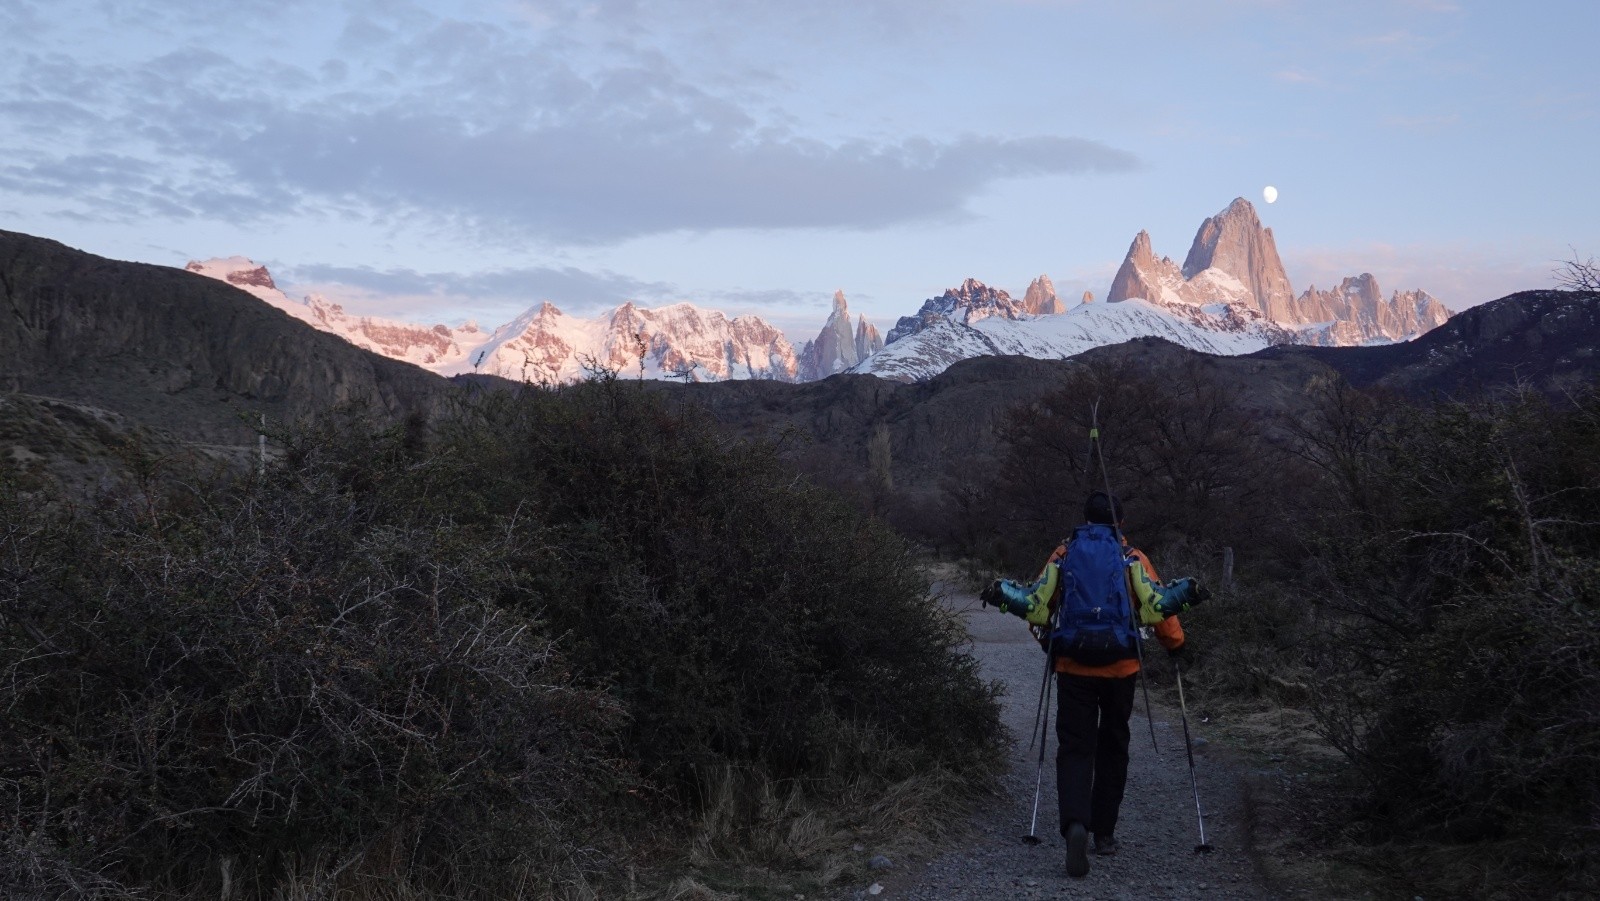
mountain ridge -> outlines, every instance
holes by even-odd
[[[1344,346],[1409,340],[1445,322],[1451,313],[1435,298],[1423,290],[1396,291],[1385,301],[1373,275],[1365,272],[1343,280],[1338,288],[1323,293],[1312,286],[1296,297],[1279,256],[1272,230],[1263,226],[1253,205],[1242,197],[1202,223],[1181,266],[1166,257],[1156,258],[1148,231],[1138,232],[1112,283],[1107,303],[1142,299],[1167,305],[1223,302],[1250,307],[1272,321],[1296,331],[1296,343]]]
[[[1020,354],[1059,359],[1092,347],[1142,336],[1161,337],[1202,352],[1250,353],[1274,344],[1357,345],[1409,340],[1448,320],[1450,311],[1424,290],[1394,291],[1386,300],[1371,272],[1349,277],[1329,291],[1312,286],[1295,296],[1270,229],[1262,224],[1253,204],[1241,197],[1201,223],[1182,264],[1156,255],[1148,230],[1136,234],[1102,304],[1091,309],[1092,291],[1068,308],[1046,274],[1033,279],[1020,300],[973,277],[924,301],[916,313],[900,317],[884,337],[863,315],[852,320],[843,290],[835,292],[829,316],[815,337],[796,348],[780,331],[756,316],[734,316],[682,302],[652,309],[630,301],[593,318],[570,316],[548,301],[487,332],[471,321],[459,327],[350,316],[339,306],[313,294],[295,302],[278,289],[266,269],[242,257],[188,263],[187,269],[227,281],[310,324],[369,349],[449,376],[477,372],[525,381],[558,382],[581,378],[590,365],[651,378],[815,380],[843,372],[870,373],[903,380],[927,379],[957,360],[976,355]]]

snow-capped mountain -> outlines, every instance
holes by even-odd
[[[987,355],[1021,355],[1044,359],[1069,357],[1095,347],[1151,335],[1203,352],[1227,355],[1243,354],[1293,340],[1294,333],[1237,304],[1160,304],[1134,299],[1115,304],[1081,303],[1058,314],[1030,314],[1003,292],[970,279],[959,288],[926,302],[917,317],[904,317],[899,322],[908,329],[852,371],[902,381],[929,379],[960,360]]]
[[[1008,320],[1022,319],[1030,315],[1025,303],[1013,299],[1006,291],[988,286],[975,279],[968,278],[959,287],[945,291],[942,295],[925,301],[917,314],[900,318],[886,338],[886,345],[891,345],[925,330],[949,323],[971,326],[987,318],[996,317]]]
[[[279,290],[267,269],[246,258],[236,257],[189,262],[185,268],[189,271],[229,283],[320,330],[337,335],[363,349],[439,372],[468,358],[469,352],[489,338],[472,321],[455,328],[440,324],[426,325],[382,318],[350,316],[340,305],[313,294],[296,301]]]
[[[652,310],[628,303],[595,318],[569,316],[547,301],[489,333],[471,321],[457,328],[346,314],[342,307],[313,294],[297,302],[277,288],[266,268],[242,257],[188,262],[186,270],[230,283],[321,330],[341,336],[359,347],[446,375],[476,372],[535,382],[564,382],[583,378],[586,362],[649,378],[676,377],[680,371],[699,381],[749,377],[795,381],[799,366],[794,348],[779,330],[757,317],[729,317],[718,311],[704,311],[684,302]]]
[[[794,381],[798,367],[794,349],[779,330],[757,317],[728,317],[718,311],[705,311],[685,302],[651,310],[628,302],[602,316],[587,319],[568,315],[547,301],[496,330],[461,363],[437,370],[446,375],[480,372],[521,381],[559,383],[582,379],[587,364],[598,364],[627,376],[636,375],[654,379],[676,377],[682,372],[695,382],[758,378]]]
[[[1443,323],[1450,316],[1442,304],[1424,291],[1396,292],[1386,300],[1370,272],[1348,279],[1329,292],[1312,287],[1295,297],[1269,229],[1263,227],[1252,204],[1241,197],[1201,224],[1183,264],[1155,255],[1148,232],[1137,234],[1103,304],[1085,290],[1081,304],[1067,308],[1046,275],[1032,281],[1021,300],[973,278],[924,302],[915,315],[901,317],[885,338],[861,315],[853,323],[843,291],[836,292],[831,313],[818,335],[797,352],[781,332],[758,317],[729,317],[684,302],[651,310],[629,302],[597,318],[572,317],[548,302],[487,333],[471,322],[456,328],[349,315],[339,306],[314,295],[295,302],[278,290],[266,269],[242,257],[188,263],[188,270],[229,282],[296,317],[366,349],[447,375],[477,372],[536,382],[562,382],[583,378],[587,366],[596,365],[649,378],[670,378],[686,372],[697,381],[755,378],[808,382],[846,371],[906,380],[930,378],[958,360],[981,355],[1014,354],[1061,359],[1094,347],[1146,336],[1162,337],[1195,350],[1218,354],[1246,354],[1274,344],[1357,345],[1409,340]]]
[[[1048,279],[1042,276],[1030,286],[1024,303],[973,279],[926,302],[915,316],[902,317],[889,335],[886,348],[851,370],[902,380],[930,378],[958,360],[975,356],[1013,354],[1043,358],[1068,357],[1097,346],[1153,335],[1195,350],[1217,354],[1247,354],[1275,344],[1355,345],[1409,340],[1443,323],[1450,315],[1441,303],[1423,291],[1397,292],[1385,301],[1371,273],[1344,280],[1336,290],[1324,292],[1312,287],[1296,298],[1277,251],[1271,230],[1263,227],[1252,204],[1240,197],[1201,225],[1182,266],[1154,253],[1148,232],[1141,231],[1135,238],[1103,304],[1095,304],[1087,291],[1083,303],[1063,312]]]
[[[1135,238],[1111,286],[1108,303],[1137,298],[1165,305],[1226,303],[1251,308],[1275,323],[1294,329],[1299,343],[1339,345],[1386,343],[1409,340],[1445,322],[1450,312],[1426,291],[1396,292],[1385,302],[1371,273],[1345,279],[1337,290],[1322,293],[1313,286],[1296,298],[1275,246],[1272,229],[1263,227],[1251,202],[1237,197],[1226,209],[1202,223],[1181,268],[1168,257],[1156,258],[1147,232],[1141,231]]]

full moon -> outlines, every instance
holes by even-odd
[[[1263,196],[1267,204],[1271,204],[1275,202],[1278,196],[1278,191],[1274,186],[1268,185],[1263,190]]]

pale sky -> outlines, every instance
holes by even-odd
[[[1549,287],[1559,261],[1600,252],[1600,1],[1348,0],[805,0],[482,0],[0,0],[0,228],[48,237],[107,257],[181,266],[187,259],[245,255],[268,265],[288,294],[322,293],[363,314],[495,326],[542,300],[587,316],[631,299],[650,306],[679,301],[767,318],[799,342],[819,330],[837,288],[881,330],[968,276],[1020,294],[1034,276],[1048,273],[1064,298],[1104,292],[1136,232],[1150,230],[1156,252],[1181,260],[1202,220],[1244,195],[1273,230],[1295,291],[1370,270],[1385,290],[1425,288],[1456,310],[1522,289]]]

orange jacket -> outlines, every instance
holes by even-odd
[[[1095,677],[1118,678],[1129,676],[1140,671],[1140,658],[1133,658],[1098,667],[1086,666],[1066,658],[1058,658],[1055,662],[1055,672]],[[1168,616],[1152,626],[1156,637],[1163,647],[1174,651],[1185,643],[1185,636],[1177,616]],[[1151,580],[1159,581],[1159,576],[1146,555],[1138,548],[1129,548],[1130,554],[1142,564],[1145,572]],[[1068,542],[1062,542],[1047,561],[1046,567],[1057,564],[1066,557]],[[1141,592],[1137,591],[1129,572],[1129,597],[1134,604],[1142,604]],[[1059,597],[1051,600],[1051,612],[1059,603]]]

